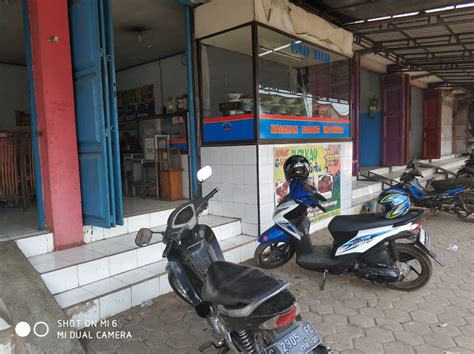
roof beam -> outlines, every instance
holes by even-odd
[[[440,27],[445,27],[444,21],[441,21],[441,16],[432,16],[428,22],[423,22],[401,27],[405,30],[409,30],[428,29]],[[375,34],[379,35],[380,34],[398,32],[396,26],[404,23],[389,23],[385,25],[381,24],[372,30],[363,30],[368,28],[364,27],[359,28],[359,31],[367,35]],[[449,24],[453,25],[464,24],[472,24],[472,19],[461,19],[457,20],[449,21]],[[351,27],[347,27],[348,30]]]
[[[352,31],[356,30],[360,30],[366,28],[389,28],[391,23],[406,24],[419,22],[419,23],[423,22],[432,23],[434,17],[435,18],[443,17],[455,21],[453,19],[468,15],[472,15],[474,12],[473,8],[463,8],[459,9],[456,9],[444,12],[432,13],[427,13],[423,11],[420,14],[407,17],[393,17],[388,19],[375,21],[369,21],[365,18],[363,23],[353,23],[344,25],[347,29]]]

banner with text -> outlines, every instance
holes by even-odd
[[[327,213],[323,213],[318,209],[308,209],[308,215],[312,223],[320,221],[321,219],[339,214],[341,206],[340,199],[341,190],[340,175],[340,145],[323,145],[307,146],[301,145],[299,146],[279,147],[273,148],[273,157],[274,167],[273,176],[275,192],[275,205],[289,192],[289,186],[285,179],[283,168],[285,162],[291,155],[301,155],[307,158],[310,163],[310,173],[308,182],[316,188],[318,192],[328,200],[320,204],[327,209]]]
[[[349,138],[351,135],[349,120],[344,119],[309,117],[271,114],[260,114],[260,139],[284,139],[307,138]]]

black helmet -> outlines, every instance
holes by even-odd
[[[283,169],[284,169],[285,177],[288,182],[295,179],[307,179],[309,175],[309,171],[310,165],[308,160],[303,156],[299,155],[295,155],[288,158],[284,164]]]

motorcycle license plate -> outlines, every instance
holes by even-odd
[[[321,340],[313,327],[310,323],[306,322],[301,325],[283,338],[278,341],[265,349],[265,353],[270,354],[285,353],[294,354],[307,353],[309,352],[321,343]]]
[[[425,246],[429,251],[430,248],[430,237],[428,233],[422,228],[421,227],[419,231],[418,238],[419,242]]]

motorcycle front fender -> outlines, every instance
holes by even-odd
[[[293,237],[280,227],[276,225],[273,225],[273,226],[262,233],[258,239],[258,242],[261,243],[281,242],[290,243],[291,241],[291,237]]]
[[[194,306],[198,306],[203,302],[199,294],[195,290],[184,268],[180,263],[173,261],[169,260],[167,268],[169,272],[173,272],[177,280],[181,285],[188,299],[191,301]]]

